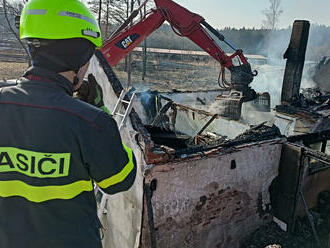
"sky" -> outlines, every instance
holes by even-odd
[[[232,27],[241,28],[239,27],[253,28],[251,27],[260,28],[265,15],[261,12],[269,7],[269,0],[173,0],[193,12],[194,12],[204,17],[206,21],[216,28]],[[285,28],[293,24],[294,20],[298,19],[303,20],[307,20],[313,23],[322,24],[330,26],[330,0],[281,0],[281,8],[283,11],[279,21],[279,28]]]

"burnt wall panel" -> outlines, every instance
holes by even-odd
[[[290,226],[293,224],[293,214],[294,216],[296,198],[299,181],[300,166],[301,162],[302,151],[301,147],[296,146],[292,144],[283,144],[281,155],[278,178],[273,182],[271,195],[272,201],[272,205],[274,216],[284,222]]]
[[[282,143],[276,141],[253,145],[248,145],[235,149],[230,153],[216,155],[193,160],[187,160],[180,162],[156,166],[152,168],[146,177],[146,183],[157,182],[151,201],[154,218],[154,227],[156,243],[156,247],[189,247],[200,248],[216,247],[237,248],[241,240],[260,225],[270,221],[271,217],[269,213],[270,203],[268,190],[272,181],[277,175]]]

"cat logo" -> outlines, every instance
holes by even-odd
[[[140,36],[139,34],[135,33],[130,35],[122,39],[118,42],[117,41],[116,46],[122,49],[126,49],[132,45],[132,43],[134,43]]]
[[[129,35],[128,37],[124,38],[126,39],[121,42],[123,47],[126,48],[132,43],[132,41]]]
[[[46,178],[52,178],[63,177],[68,176],[69,172],[70,162],[70,153],[43,153],[26,150],[10,147],[0,147],[0,173],[9,172],[16,172],[24,174],[31,177]]]

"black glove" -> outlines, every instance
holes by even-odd
[[[88,81],[84,80],[81,86],[78,90],[76,96],[79,99],[93,105],[102,109],[107,113],[110,114],[110,112],[105,106],[103,100],[103,96],[102,89],[97,82],[95,78],[92,74],[88,74]]]

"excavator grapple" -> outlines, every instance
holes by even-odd
[[[217,96],[213,105],[213,109],[216,109],[216,113],[223,117],[233,120],[239,120],[241,116],[241,111],[243,102],[251,101],[257,98],[257,93],[248,85],[253,81],[253,77],[257,74],[256,72],[252,73],[250,64],[246,64],[238,66],[233,66],[231,69],[231,80],[230,84],[225,83],[220,87],[225,88],[222,93]]]

